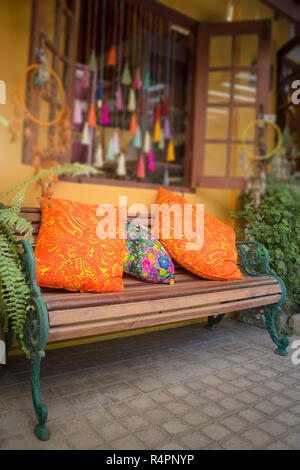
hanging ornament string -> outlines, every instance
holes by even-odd
[[[242,146],[243,150],[248,157],[254,160],[266,160],[276,153],[281,149],[282,143],[282,134],[280,129],[278,125],[274,122],[269,120],[263,119],[256,119],[258,120],[251,121],[246,127],[243,132],[241,140],[242,142]],[[256,126],[265,125],[265,124],[269,125],[274,128],[277,133],[277,144],[271,151],[264,155],[255,155],[247,149],[246,138],[248,132],[251,127]]]
[[[176,160],[174,145],[174,125],[175,103],[175,83],[176,61],[176,30],[173,33],[173,41],[171,34],[172,51],[171,55],[172,59],[171,79],[171,83],[170,85],[171,89],[170,98],[170,109],[171,113],[170,120],[170,138],[167,150],[166,159],[169,163]]]
[[[102,107],[103,100],[104,84],[104,69],[105,47],[105,31],[106,23],[105,19],[106,15],[106,0],[102,0],[102,5],[101,26],[101,33],[100,54],[99,67],[100,71],[99,76],[99,86],[97,94],[98,107]]]

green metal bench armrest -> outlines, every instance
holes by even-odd
[[[269,254],[266,248],[260,243],[256,241],[246,241],[242,242],[236,242],[236,244],[238,255],[238,265],[248,276],[255,277],[267,275],[272,277],[276,279],[280,284],[281,288],[281,298],[276,306],[280,306],[284,303],[286,296],[286,289],[285,285],[283,281],[275,272],[270,266],[270,259]]]
[[[31,310],[26,321],[24,331],[24,340],[30,351],[33,356],[37,354],[41,357],[45,356],[44,349],[45,345],[46,345],[49,333],[49,320],[47,308],[42,298],[41,291],[37,284],[36,277],[36,267],[34,253],[30,243],[20,239],[17,243],[23,247],[23,251],[20,255],[22,269],[31,292],[31,299],[34,309]]]

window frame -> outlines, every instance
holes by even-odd
[[[231,129],[233,109],[237,107],[246,107],[251,105],[233,103],[233,75],[234,71],[252,70],[256,72],[258,81],[256,107],[256,119],[260,114],[262,104],[264,114],[268,112],[270,77],[271,51],[271,20],[255,20],[251,21],[243,21],[199,24],[198,29],[196,50],[201,51],[196,58],[196,78],[194,124],[193,164],[192,173],[192,187],[216,189],[243,189],[245,185],[245,177],[230,176],[231,157],[230,156],[231,144],[240,142],[231,137]],[[227,139],[218,139],[218,142],[227,144],[226,176],[205,176],[204,171],[205,156],[204,151],[205,142],[206,122],[206,109],[212,104],[216,106],[221,105],[229,108],[229,125]],[[256,66],[235,66],[233,54],[231,66],[217,67],[209,67],[209,38],[223,35],[232,36],[232,54],[234,51],[236,35],[255,34],[259,36],[258,49],[258,60]],[[209,70],[216,71],[229,71],[231,75],[231,91],[229,104],[219,103],[209,103],[207,96]]]

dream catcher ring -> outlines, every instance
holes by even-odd
[[[43,121],[38,119],[30,112],[25,103],[24,95],[23,90],[24,83],[27,76],[31,71],[35,70],[40,71],[42,66],[39,64],[32,64],[25,68],[19,79],[18,90],[18,96],[20,105],[25,114],[26,118],[30,119],[31,121],[40,126],[49,127],[54,125],[61,121],[65,113],[66,107],[66,94],[61,80],[54,70],[47,66],[43,70],[43,72],[54,79],[57,84],[58,89],[61,95],[62,102],[60,110],[56,118],[51,121]]]
[[[282,143],[282,134],[280,129],[278,125],[274,122],[270,120],[264,119],[256,119],[258,120],[251,121],[246,127],[243,132],[242,137],[242,147],[244,151],[249,158],[253,160],[265,160],[269,158],[280,150]],[[271,151],[264,155],[255,155],[251,152],[249,152],[246,146],[246,137],[248,132],[250,128],[256,125],[265,125],[263,124],[271,125],[269,126],[273,127],[277,134],[278,140],[277,144]]]

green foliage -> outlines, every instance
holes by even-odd
[[[30,358],[30,352],[26,347],[23,340],[23,332],[26,319],[29,312],[32,308],[30,289],[21,268],[20,253],[22,249],[17,242],[16,233],[23,236],[28,242],[32,243],[32,225],[19,215],[24,201],[29,184],[50,176],[54,174],[58,176],[65,175],[70,175],[75,176],[89,173],[95,175],[98,171],[90,167],[76,163],[77,164],[69,164],[41,171],[39,174],[35,175],[20,183],[6,192],[0,194],[0,200],[17,191],[10,204],[9,208],[0,203],[0,318],[3,324],[3,330],[7,331],[9,326],[18,337],[22,349],[28,358]]]
[[[268,250],[270,257],[270,266],[283,280],[287,288],[287,298],[285,307],[290,313],[294,313],[300,305],[300,186],[281,181],[278,181],[270,177],[267,186],[267,190],[259,206],[255,207],[252,203],[250,196],[243,192],[239,199],[239,204],[241,209],[230,215],[239,222],[239,227],[237,231],[239,236],[243,233],[243,237],[247,240],[255,240],[263,244]]]

